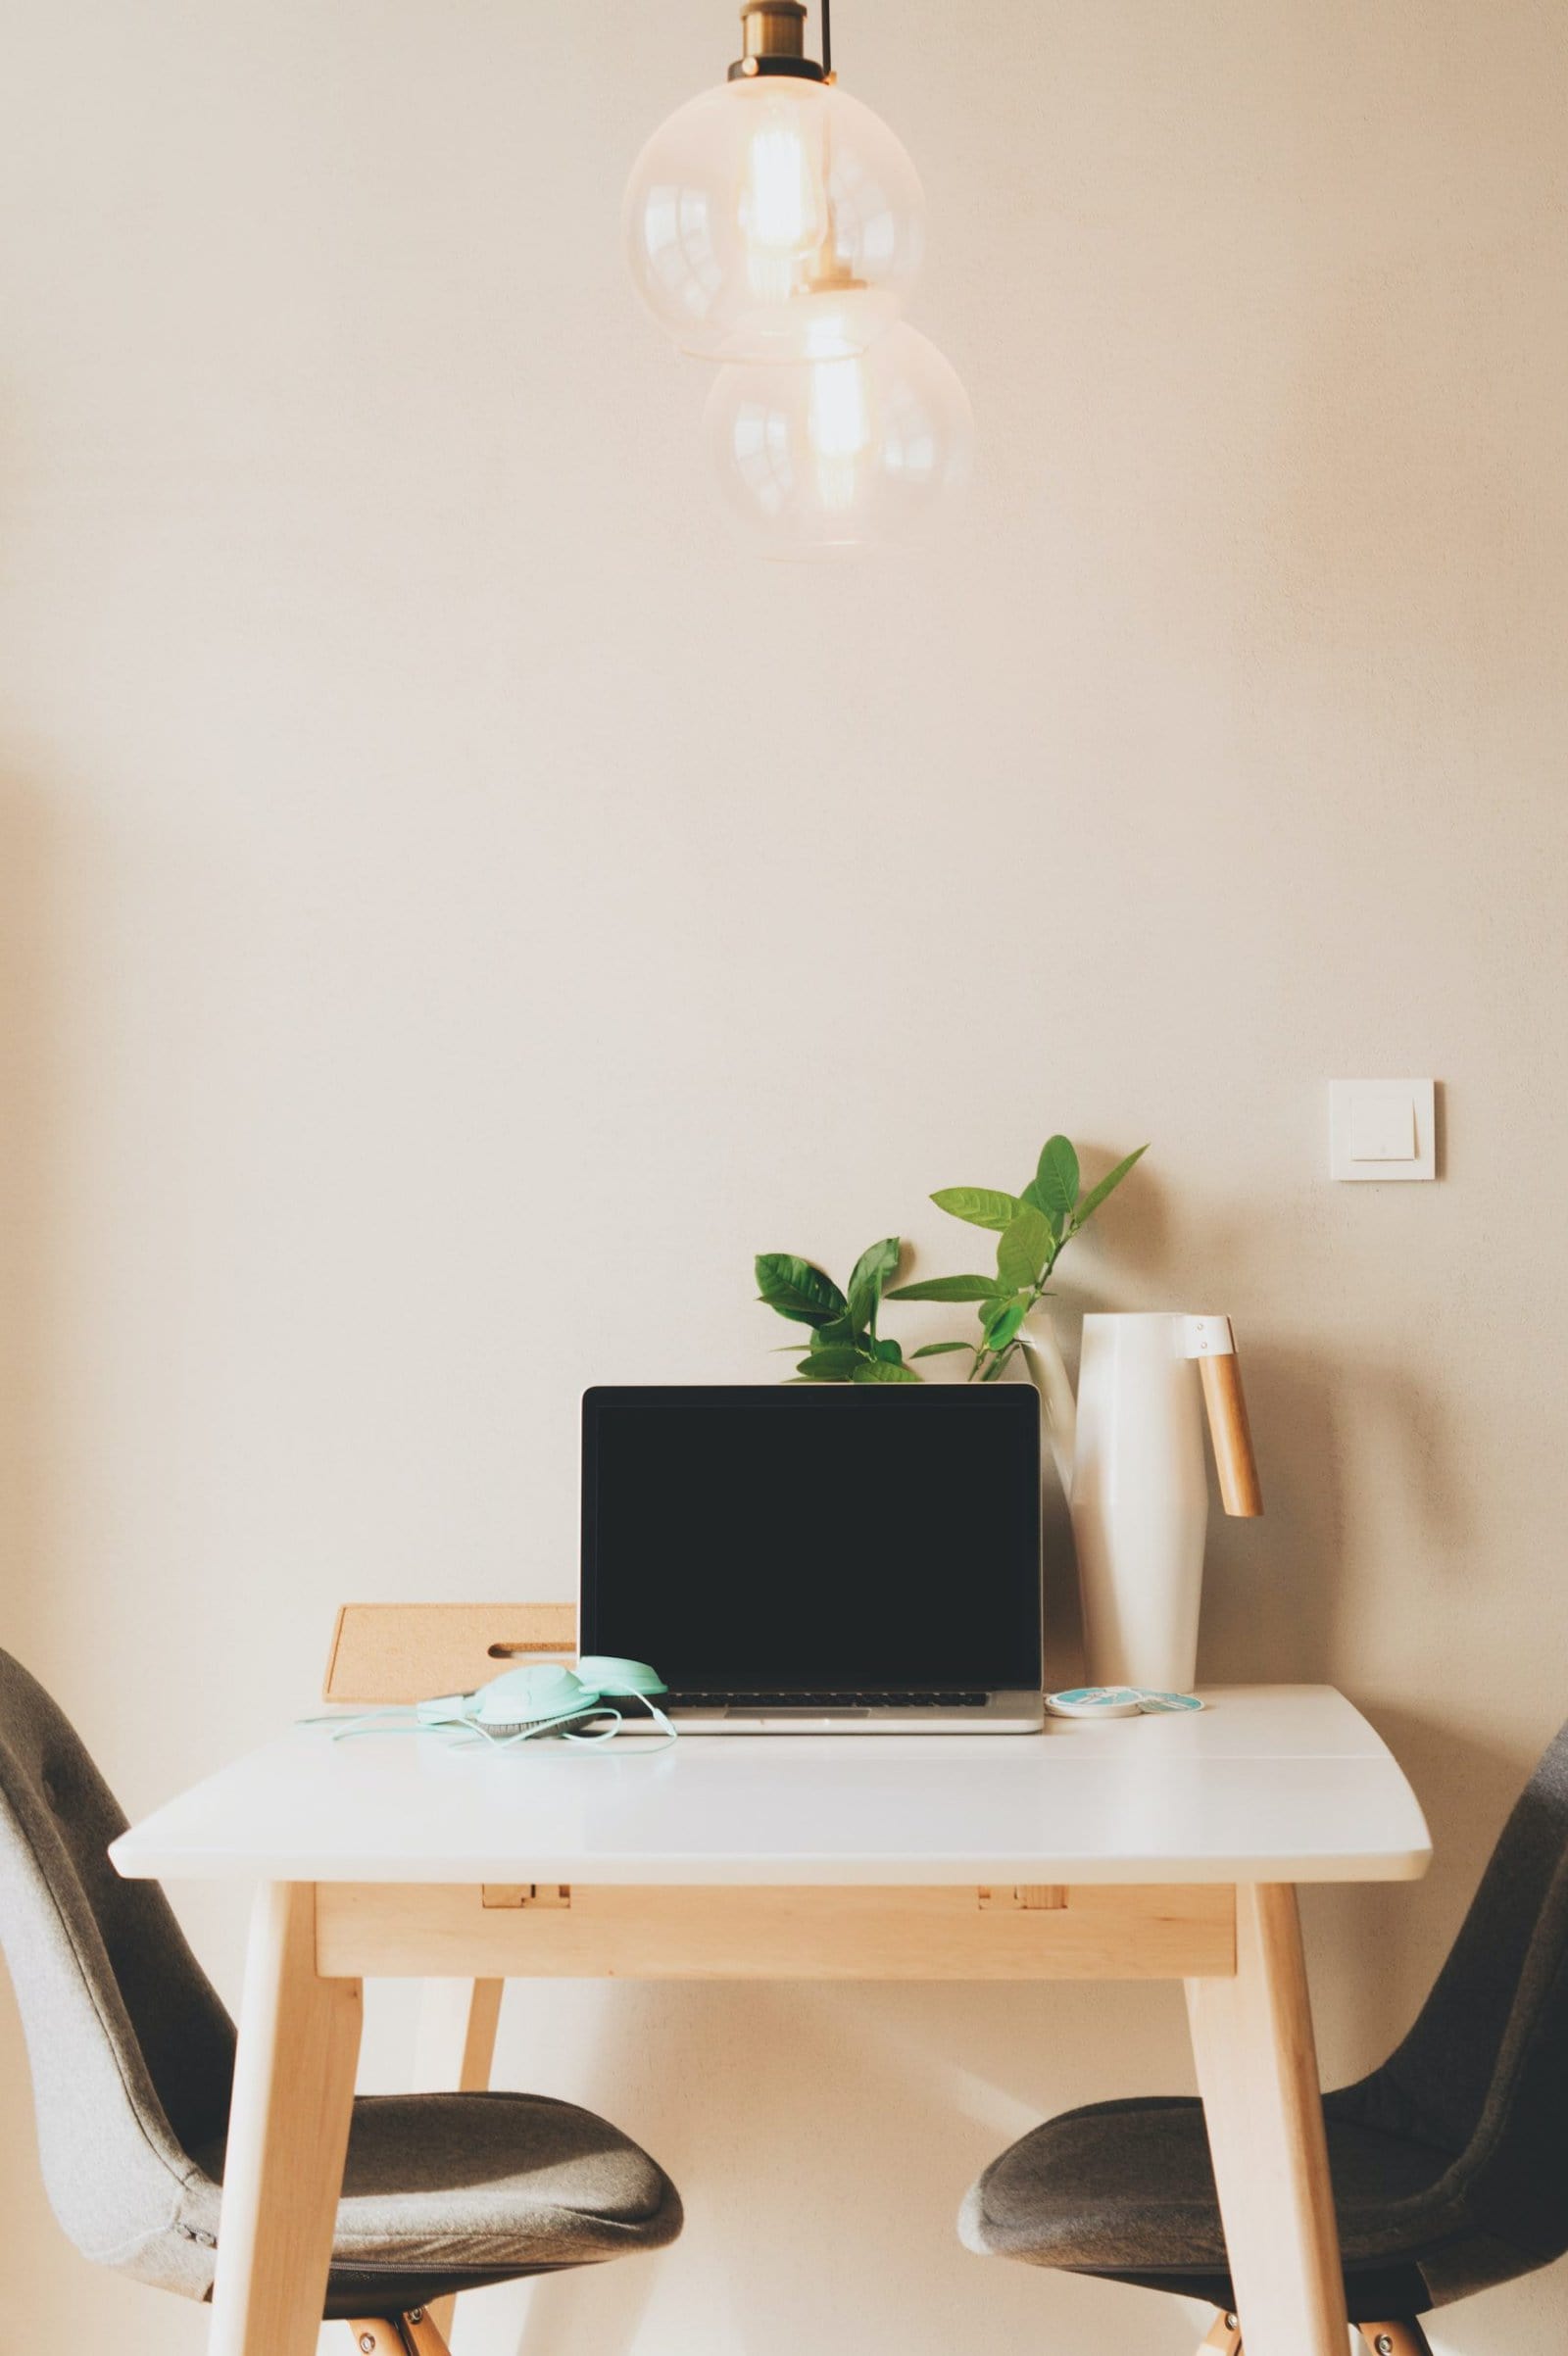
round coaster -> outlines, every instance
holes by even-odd
[[[1142,1696],[1137,1690],[1124,1687],[1086,1687],[1058,1692],[1045,1695],[1045,1706],[1049,1713],[1067,1718],[1122,1718],[1141,1714]]]

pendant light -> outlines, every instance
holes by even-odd
[[[686,352],[723,364],[707,412],[709,446],[732,510],[767,553],[799,557],[849,552],[903,530],[964,478],[972,426],[961,385],[940,353],[900,319],[923,257],[923,194],[906,151],[879,117],[835,85],[828,0],[821,0],[823,62],[807,59],[802,0],[744,0],[742,55],[724,82],[687,103],[655,133],[632,170],[624,210],[631,273],[651,313]]]

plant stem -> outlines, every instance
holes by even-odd
[[[1020,1343],[1015,1336],[1000,1352],[990,1352],[982,1346],[976,1348],[974,1361],[966,1381],[998,1379]],[[1030,1293],[1025,1311],[1025,1319],[1047,1293],[1054,1270],[1062,1251],[1078,1230],[1076,1222],[1068,1218],[1060,1238],[1056,1240],[1045,1266]],[[994,1365],[982,1373],[981,1369],[988,1357],[994,1359]]]

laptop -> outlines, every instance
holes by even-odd
[[[598,1387],[583,1396],[580,1649],[651,1662],[671,1690],[665,1706],[684,1734],[1038,1732],[1043,1720],[1039,1399],[1032,1386]]]

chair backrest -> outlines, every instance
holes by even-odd
[[[56,2216],[71,2238],[91,2258],[177,2288],[181,2249],[189,2251],[193,2294],[202,2296],[212,2269],[190,2243],[171,2242],[194,2149],[220,2141],[226,2129],[235,2049],[233,2028],[156,1884],[122,1881],[105,1854],[126,1821],[69,1721],[34,1678],[0,1651],[0,1941],[14,1983],[29,2056],[45,2183]]]
[[[1505,1825],[1451,1951],[1408,2035],[1379,2071],[1330,2103],[1454,2157],[1450,2177],[1471,2222],[1543,2262],[1568,2249],[1568,1730],[1565,1726],[1545,1751]]]
[[[359,1703],[408,1703],[445,1693],[471,1691],[525,1659],[576,1654],[576,1607],[570,1603],[496,1604],[345,1604],[338,1613],[323,1685],[323,1699]]]

